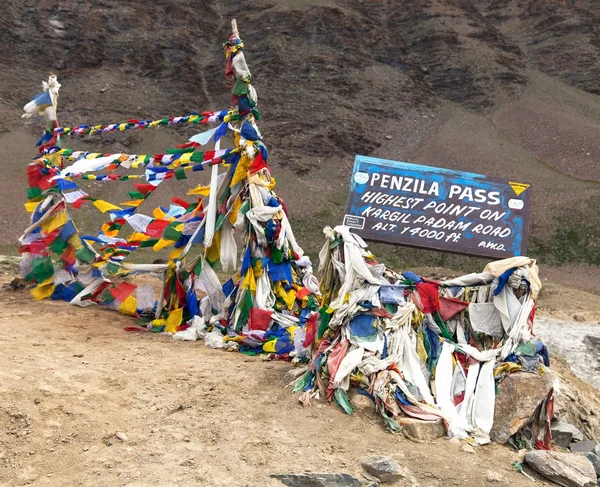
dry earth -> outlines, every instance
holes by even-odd
[[[281,486],[280,482],[268,477],[272,473],[347,472],[361,477],[360,460],[370,454],[390,454],[413,473],[420,486],[488,485],[488,471],[498,472],[503,478],[502,483],[523,486],[548,485],[534,475],[536,484],[510,467],[516,453],[508,447],[489,445],[468,453],[444,439],[419,444],[386,431],[377,417],[361,410],[350,417],[334,406],[318,402],[303,410],[288,387],[290,365],[283,362],[263,362],[260,358],[206,348],[201,342],[174,342],[169,336],[123,331],[124,326],[136,325],[133,319],[99,307],[76,308],[61,302],[34,302],[26,291],[16,291],[0,289],[0,397],[0,486],[34,485],[157,486]],[[600,393],[576,379],[563,362],[555,361],[555,367],[572,392],[576,390],[578,406],[584,414],[600,414]],[[127,434],[127,441],[121,441],[114,436],[117,431]],[[1,282],[8,282],[13,273],[5,273]]]

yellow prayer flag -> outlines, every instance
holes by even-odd
[[[135,168],[139,167],[140,165],[141,164],[142,164],[146,157],[146,155],[138,155],[135,161],[133,162],[132,163],[132,167]]]
[[[124,206],[138,207],[140,204],[144,202],[144,199],[139,199],[135,200],[130,200],[125,202],[119,203]]]
[[[179,247],[181,248],[175,249],[170,253],[169,257],[169,261],[172,261],[179,258],[182,254],[184,249],[184,247]]]
[[[247,272],[241,285],[242,290],[243,289],[248,289],[251,291],[255,291],[256,289],[256,280],[252,268],[248,268]]]
[[[238,183],[242,181],[246,178],[248,169],[253,161],[244,152],[242,155],[234,173],[230,186],[234,186]]]
[[[170,312],[168,317],[166,320],[166,326],[164,331],[169,333],[173,333],[177,332],[177,328],[181,325],[183,317],[183,308],[179,308]]]
[[[34,288],[30,290],[30,293],[35,300],[40,300],[45,299],[51,296],[55,288],[54,279],[52,276]]]
[[[281,298],[286,304],[289,310],[293,309],[294,302],[296,298],[297,291],[293,287],[288,291],[286,291],[281,282],[282,281],[277,281],[274,287],[274,291],[275,295]]]
[[[176,242],[175,241],[162,238],[152,247],[155,252],[174,244]]]
[[[132,295],[128,295],[125,299],[120,305],[118,310],[124,314],[131,315],[135,315],[137,308],[137,299]]]
[[[37,201],[28,201],[28,202],[24,204],[25,208],[28,213],[33,213],[40,202],[39,200]]]
[[[112,210],[121,210],[123,209],[106,201],[102,200],[97,200],[93,202],[93,205],[103,213],[105,213]]]
[[[200,185],[188,191],[187,195],[195,195],[208,196],[210,192],[210,186],[204,186]]]
[[[67,219],[66,211],[63,210],[57,213],[41,224],[42,228],[45,233],[50,233],[58,228],[62,227],[66,223]]]
[[[274,353],[275,351],[276,339],[274,339],[263,344],[263,351],[269,353]]]
[[[220,259],[221,235],[221,231],[215,232],[211,246],[207,249],[206,253],[206,257],[209,262],[214,263],[218,262]]]
[[[133,233],[127,237],[127,241],[129,242],[140,241],[145,241],[150,239],[151,238],[147,235],[143,233],[137,232]]]
[[[229,216],[229,220],[232,225],[235,225],[241,204],[241,198],[238,197],[234,202],[232,208],[231,212]]]

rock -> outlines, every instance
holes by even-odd
[[[573,316],[573,320],[579,322],[585,322],[586,320],[586,318],[584,314],[582,313],[575,313]]]
[[[552,441],[554,445],[564,448],[569,448],[569,445],[572,443],[573,435],[570,431],[562,431],[558,430],[558,431],[551,430]]]
[[[374,403],[369,397],[359,393],[353,388],[348,395],[352,407],[367,414],[375,414]]]
[[[125,433],[121,432],[116,432],[116,435],[115,435],[119,440],[124,442],[128,440],[128,436]]]
[[[382,483],[393,482],[409,476],[410,474],[397,463],[393,458],[386,456],[373,455],[368,457],[362,461],[363,468],[370,474],[379,479]]]
[[[586,452],[582,454],[591,462],[594,467],[596,474],[597,478],[600,478],[600,458],[594,453],[590,452]]]
[[[18,278],[13,278],[8,284],[9,288],[14,291],[25,288],[26,284],[25,280],[22,278],[16,277]]]
[[[600,444],[598,444],[599,445],[596,445],[595,449],[595,453],[599,458],[600,456]]]
[[[537,450],[526,453],[526,461],[529,466],[546,478],[564,487],[597,487],[595,468],[588,459],[580,455],[575,455],[568,453],[561,453],[550,451],[545,451]]]
[[[504,444],[530,420],[534,414],[536,409],[547,396],[553,385],[556,376],[550,369],[545,369],[543,375],[539,375],[528,373],[515,373],[507,375],[499,384],[496,397],[493,426],[490,432],[490,438],[497,443]]]
[[[564,441],[564,439],[568,437],[570,432],[572,440],[577,441],[583,441],[584,439],[583,433],[575,426],[569,423],[562,421],[553,421],[551,424],[551,430],[552,438],[557,445],[563,446],[559,441]],[[570,440],[569,443],[563,447],[567,448],[571,442]],[[555,436],[557,437],[555,440]]]
[[[398,423],[407,434],[413,438],[419,440],[433,440],[442,437],[446,435],[446,430],[442,420],[430,421],[425,421],[412,418],[399,418]]]
[[[506,479],[499,473],[495,471],[489,470],[486,473],[486,477],[487,481],[492,483],[495,482],[499,483],[504,482],[506,482]]]
[[[461,451],[468,453],[470,453],[474,454],[475,452],[474,448],[470,445],[466,444],[461,447]]]
[[[390,135],[386,135],[383,137],[387,140],[391,140],[392,138],[392,136]]]
[[[587,441],[583,441],[571,443],[569,447],[572,452],[595,452],[596,442],[592,440]]]
[[[312,473],[308,474],[273,474],[269,477],[279,479],[283,484],[289,487],[361,487],[361,481],[348,474],[316,473]]]

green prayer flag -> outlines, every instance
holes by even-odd
[[[28,199],[32,199],[41,197],[42,196],[42,192],[41,188],[37,187],[28,187],[27,190],[27,195]]]
[[[249,83],[247,83],[242,80],[238,79],[235,83],[232,92],[235,95],[240,96],[248,94],[249,90]]]
[[[60,239],[60,237],[56,237],[53,242],[49,245],[49,247],[54,254],[62,255],[63,253],[69,245],[68,243]]]
[[[44,257],[40,257],[31,261],[32,270],[24,277],[27,282],[36,281],[40,283],[44,281],[54,275],[54,267],[51,258],[48,256]]]
[[[83,247],[75,252],[75,256],[79,261],[87,263],[93,262],[95,258],[95,255],[93,251],[86,246],[84,245]]]
[[[142,193],[138,191],[131,191],[129,192],[128,193],[128,197],[133,200],[144,199],[145,199],[145,195]]]
[[[175,230],[175,226],[182,224],[179,222],[173,222],[168,225],[165,229],[163,236],[164,239],[176,241],[181,237],[182,233],[183,232]]]

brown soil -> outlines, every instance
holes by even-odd
[[[123,331],[123,327],[135,325],[135,320],[99,307],[77,308],[61,302],[34,302],[27,292],[1,289],[0,338],[3,367],[0,371],[0,485],[192,486],[281,486],[280,482],[268,477],[272,473],[347,472],[361,477],[360,460],[372,453],[391,455],[410,470],[421,486],[488,485],[487,471],[499,472],[507,484],[530,486],[535,484],[511,468],[515,452],[508,447],[493,445],[476,448],[474,455],[443,439],[420,443],[386,432],[377,416],[361,410],[350,417],[334,406],[319,401],[304,410],[288,387],[290,365],[282,362],[263,362],[260,358],[206,348],[201,342],[174,342],[169,336]],[[556,368],[584,413],[599,414],[600,394],[574,377],[561,361]],[[116,431],[127,434],[127,442],[115,438]],[[14,273],[7,270],[1,281],[8,282]],[[532,473],[540,485],[547,485]]]

